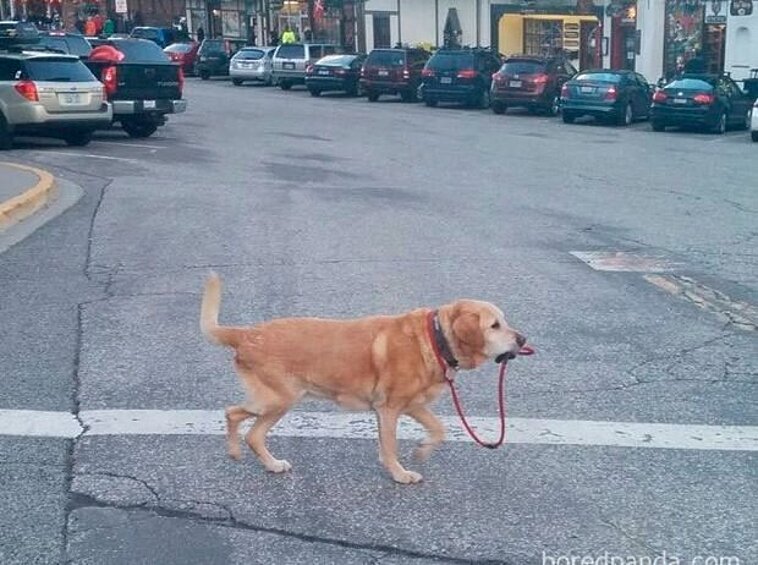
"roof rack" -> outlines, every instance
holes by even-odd
[[[44,45],[36,44],[13,44],[15,45],[4,46],[0,47],[0,51],[13,53],[34,52],[63,54],[67,54],[65,50],[58,49]]]

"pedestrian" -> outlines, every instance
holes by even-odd
[[[88,17],[84,25],[84,35],[88,37],[92,37],[96,36],[96,27],[94,22],[92,16],[88,16]]]
[[[107,37],[115,33],[115,22],[111,16],[109,16],[104,23],[102,33]]]
[[[285,25],[285,30],[282,34],[281,39],[281,44],[291,44],[296,43],[297,39],[295,33],[290,29],[289,25]]]
[[[202,43],[203,42],[205,38],[205,34],[204,30],[202,26],[199,26],[196,31],[196,35],[198,43]]]
[[[85,33],[85,24],[83,20],[81,19],[77,19],[74,25],[75,29],[82,35],[86,34]]]

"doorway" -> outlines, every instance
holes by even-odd
[[[373,24],[373,32],[374,48],[391,48],[390,18],[389,14],[378,14],[374,13],[372,18]]]

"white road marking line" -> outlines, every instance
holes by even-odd
[[[640,255],[635,253],[607,251],[570,251],[569,253],[585,263],[594,270],[601,271],[624,272],[668,272],[676,269],[676,264],[662,257]]]
[[[729,322],[743,329],[751,331],[758,331],[758,307],[748,303],[734,300],[725,294],[696,281],[689,277],[674,275],[644,275],[645,280],[667,292],[690,302],[698,307],[715,315],[725,322]]]
[[[83,153],[48,150],[40,150],[36,152],[45,155],[50,155],[50,154],[67,156],[72,157],[83,157],[107,160],[130,162],[137,162],[137,160],[128,158],[100,155],[88,153]]]
[[[124,142],[112,141],[106,139],[102,138],[93,141],[104,146],[113,145],[128,147],[133,147],[150,149],[155,150],[165,149],[167,147],[161,146],[151,145],[145,144]]]
[[[510,418],[508,422],[507,442],[517,444],[538,444],[673,449],[758,451],[758,426],[726,426],[615,422]],[[0,410],[0,435],[40,436],[64,438],[133,435],[222,435],[224,431],[224,413],[219,410],[95,410],[80,412],[80,418],[87,429],[82,429],[72,414],[64,412],[42,412],[23,410]],[[376,423],[373,415],[366,413],[328,412],[296,412],[289,413],[272,431],[270,435],[285,437],[377,440]],[[448,432],[447,442],[471,442],[456,416],[442,416]],[[471,417],[470,422],[484,437],[495,437],[499,431],[499,419],[490,417]],[[423,437],[422,428],[405,418],[400,424],[398,434],[399,439],[419,439]]]

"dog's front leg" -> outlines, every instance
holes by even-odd
[[[404,469],[397,459],[397,448],[396,433],[397,423],[400,412],[401,411],[384,406],[376,408],[378,418],[380,453],[380,459],[395,481],[399,483],[406,484],[416,483],[422,481],[422,476],[418,473]]]

